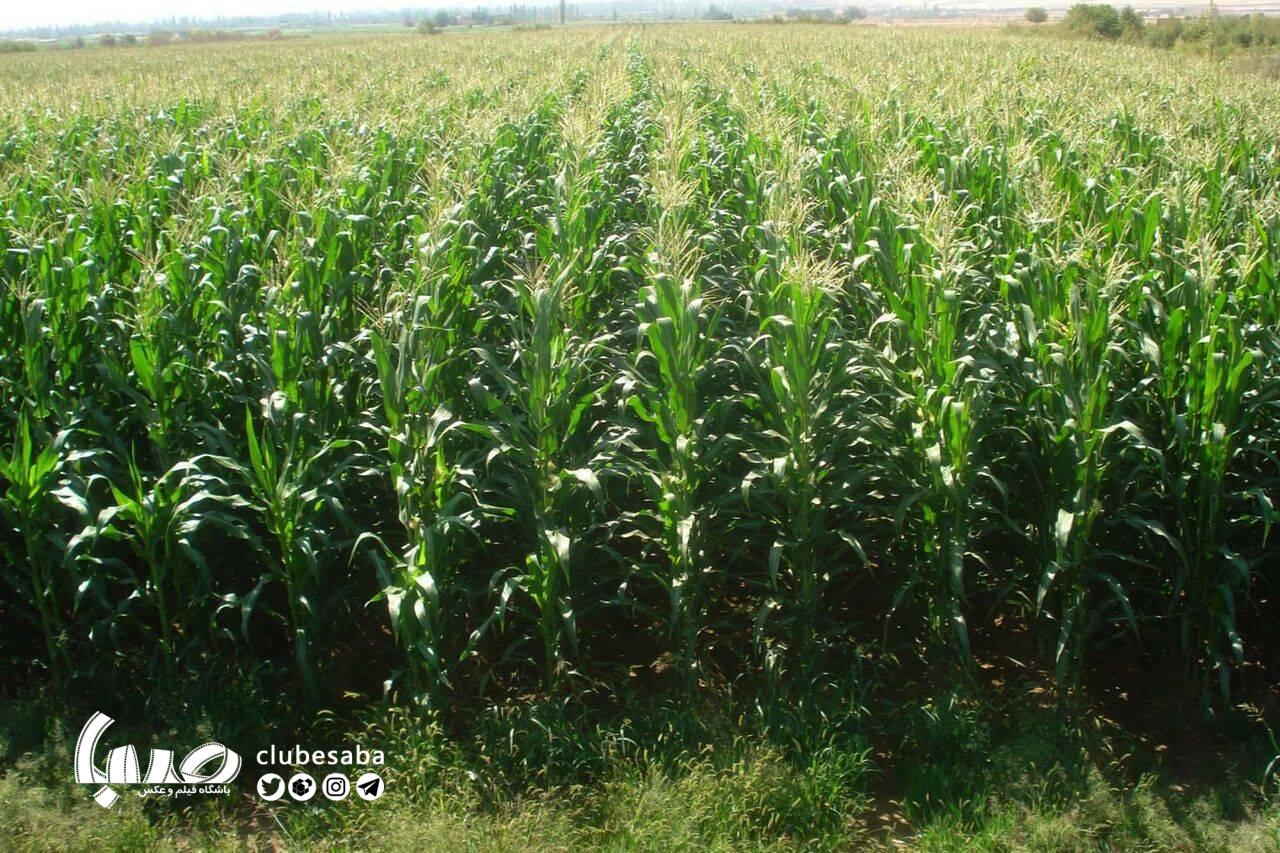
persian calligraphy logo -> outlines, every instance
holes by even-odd
[[[171,795],[226,792],[218,787],[228,784],[236,778],[241,766],[241,758],[236,752],[218,742],[206,743],[188,752],[174,770],[174,752],[164,749],[151,749],[146,774],[140,772],[137,750],[132,744],[114,748],[107,751],[105,769],[96,764],[95,755],[104,733],[116,721],[98,711],[87,722],[77,738],[74,754],[75,781],[81,784],[101,786],[93,795],[94,800],[105,808],[111,808],[120,796],[111,786],[148,785],[147,793]],[[209,767],[216,762],[216,770],[208,772]]]

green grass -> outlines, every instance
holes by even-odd
[[[731,711],[736,702],[724,696],[718,710],[639,700],[623,711],[588,713],[538,701],[483,710],[468,733],[447,733],[433,721],[409,710],[373,714],[360,737],[387,750],[387,795],[376,804],[269,805],[252,796],[252,764],[231,797],[179,809],[126,796],[110,813],[91,803],[87,790],[69,784],[70,744],[59,724],[29,703],[5,707],[0,783],[0,831],[20,849],[243,849],[273,845],[291,849],[459,849],[841,849],[905,846],[915,849],[1271,850],[1280,842],[1280,803],[1258,792],[1255,753],[1230,745],[1231,761],[1218,780],[1178,776],[1146,739],[1092,714],[1068,714],[1019,689],[976,691],[960,687],[883,712],[841,710],[838,701],[809,716],[781,703]]]

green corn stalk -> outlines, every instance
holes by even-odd
[[[791,652],[801,684],[808,684],[818,664],[819,640],[835,638],[842,628],[825,617],[833,581],[845,575],[851,558],[866,562],[849,517],[855,494],[870,474],[870,466],[856,456],[868,414],[856,405],[858,366],[847,328],[840,287],[843,269],[814,255],[807,230],[814,208],[811,198],[799,194],[804,187],[802,162],[811,155],[796,138],[798,127],[781,121],[771,137],[747,143],[760,149],[759,163],[768,167],[759,185],[763,193],[757,241],[762,252],[748,292],[754,329],[742,361],[753,377],[748,392],[757,398],[758,424],[748,431],[754,441],[752,469],[743,480],[742,492],[747,513],[766,522],[774,537],[767,560],[769,592],[756,614],[756,644],[772,644],[765,658],[773,662],[779,650]]]
[[[617,209],[605,185],[610,140],[600,135],[600,125],[609,112],[607,102],[586,91],[559,114],[558,134],[538,137],[543,145],[558,147],[543,153],[548,170],[527,201],[547,212],[522,239],[528,250],[513,279],[492,289],[492,314],[483,321],[489,335],[496,328],[515,338],[473,348],[485,370],[469,383],[488,432],[505,462],[489,481],[493,509],[514,518],[523,530],[519,564],[493,577],[498,603],[491,617],[476,633],[484,633],[492,622],[502,623],[511,593],[519,589],[533,604],[548,687],[558,685],[578,651],[579,589],[589,589],[601,580],[593,572],[579,578],[574,567],[601,557],[593,542],[605,533],[596,510],[603,505],[604,443],[609,421],[601,414],[608,379],[603,370],[615,335],[605,301],[611,284],[612,219]]]
[[[449,434],[462,425],[450,409],[460,404],[455,365],[466,292],[458,281],[438,275],[410,307],[411,316],[400,324],[399,340],[391,343],[380,332],[373,337],[387,423],[387,455],[398,504],[398,515],[407,539],[402,554],[391,554],[393,564],[381,566],[383,592],[397,638],[410,660],[411,680],[424,701],[432,699],[439,687],[450,688],[449,669],[462,653],[457,642],[465,618],[457,541],[459,532],[469,528],[469,471],[458,465],[446,442]]]
[[[1159,294],[1153,292],[1140,317],[1142,346],[1152,374],[1151,418],[1164,440],[1163,492],[1174,522],[1164,538],[1176,555],[1167,600],[1178,625],[1178,639],[1189,671],[1198,666],[1206,681],[1215,674],[1223,697],[1229,696],[1231,669],[1243,664],[1243,640],[1238,631],[1237,602],[1250,586],[1252,567],[1232,546],[1227,516],[1240,488],[1236,478],[1240,435],[1249,432],[1251,410],[1246,400],[1259,381],[1255,351],[1247,344],[1239,270],[1224,269],[1221,255],[1211,246],[1201,244],[1192,259],[1198,263],[1179,266],[1181,278]]]
[[[718,349],[715,337],[719,311],[702,292],[698,276],[700,256],[692,224],[695,187],[685,175],[690,140],[699,117],[678,95],[664,105],[658,121],[663,125],[662,148],[651,164],[650,248],[645,263],[645,278],[636,312],[638,322],[638,350],[626,383],[628,405],[647,426],[639,472],[648,488],[650,505],[645,512],[660,530],[651,537],[662,562],[652,572],[669,597],[668,634],[675,647],[677,666],[689,687],[697,683],[700,643],[710,567],[706,556],[707,516],[702,490],[709,477],[710,446],[716,441],[707,405],[713,395],[709,386]]]
[[[282,585],[286,609],[282,617],[292,639],[295,665],[307,698],[316,699],[320,686],[313,654],[327,614],[326,600],[341,594],[341,579],[327,572],[328,553],[351,524],[341,494],[342,475],[353,463],[350,453],[340,453],[354,446],[351,440],[335,439],[313,444],[296,416],[291,416],[283,396],[268,398],[260,436],[251,413],[246,410],[245,425],[248,466],[236,463],[249,492],[248,501],[261,520],[269,553],[270,568],[262,574],[253,590],[242,598],[229,601],[240,606],[245,626],[265,587],[272,582]]]
[[[600,480],[592,465],[595,456],[593,432],[600,430],[595,414],[603,391],[599,365],[607,339],[578,337],[566,321],[572,264],[554,276],[541,266],[514,277],[515,312],[505,317],[515,331],[514,364],[505,364],[486,346],[471,349],[485,369],[483,374],[501,393],[496,395],[479,376],[468,384],[484,419],[484,428],[507,463],[501,473],[495,472],[489,488],[505,495],[504,505],[524,530],[523,541],[531,544],[517,567],[494,578],[502,587],[496,617],[501,620],[513,590],[524,592],[533,604],[548,687],[559,683],[568,665],[568,656],[577,646],[575,605],[573,599],[574,531],[593,526],[591,500],[583,501],[584,489],[599,502],[604,501]]]
[[[978,486],[983,479],[994,479],[978,447],[988,388],[978,373],[986,352],[977,332],[995,308],[982,300],[984,294],[971,286],[970,270],[960,262],[967,249],[956,240],[957,217],[935,195],[926,229],[934,234],[936,246],[924,242],[922,230],[904,238],[904,226],[881,227],[872,246],[880,258],[877,286],[888,310],[872,328],[886,344],[880,370],[897,401],[897,415],[907,453],[889,449],[897,457],[895,478],[902,495],[895,513],[895,524],[914,540],[916,570],[900,587],[894,607],[918,588],[925,592],[932,637],[950,636],[963,661],[969,661],[969,634],[966,616],[965,559],[976,556],[969,548],[976,521],[981,517],[985,497]]]
[[[1030,370],[1017,373],[1016,381],[1024,390],[1024,405],[1014,417],[1023,416],[1030,439],[1024,464],[1031,473],[1043,512],[1032,524],[1038,535],[1039,578],[1035,588],[1035,610],[1055,627],[1053,662],[1057,679],[1068,690],[1078,689],[1084,671],[1087,641],[1101,625],[1108,602],[1119,607],[1134,633],[1138,630],[1130,597],[1120,578],[1105,566],[1107,554],[1099,545],[1098,523],[1115,524],[1103,517],[1104,503],[1118,506],[1122,498],[1109,485],[1109,470],[1124,458],[1120,438],[1141,449],[1143,437],[1134,424],[1118,417],[1112,387],[1126,356],[1118,339],[1121,313],[1116,306],[1125,298],[1117,270],[1108,274],[1087,268],[1079,259],[1063,259],[1059,264],[1040,260],[1022,269],[1022,276],[1008,276],[1009,315],[1016,319],[1019,338],[1025,342]]]
[[[45,645],[46,661],[55,689],[64,690],[73,672],[68,633],[74,604],[80,599],[72,546],[59,523],[59,506],[72,511],[81,522],[89,516],[89,506],[82,490],[70,476],[70,465],[86,456],[69,448],[71,433],[66,430],[41,441],[26,411],[19,414],[12,443],[7,454],[0,456],[0,478],[3,484],[0,505],[5,531],[0,543],[7,566],[5,577],[15,588],[19,598],[34,616]]]
[[[757,279],[755,302],[761,325],[746,362],[759,370],[757,382],[764,438],[772,439],[762,447],[763,470],[754,471],[744,480],[743,491],[749,510],[771,517],[777,533],[767,561],[773,600],[782,609],[783,638],[793,646],[802,673],[813,669],[819,639],[839,632],[825,622],[829,587],[848,570],[850,558],[865,562],[865,555],[845,513],[870,470],[858,461],[857,365],[841,324],[836,292],[839,274],[835,268],[795,250],[775,274]],[[757,632],[764,628],[764,618],[757,622]]]
[[[155,651],[165,672],[171,676],[183,648],[198,651],[211,643],[212,605],[215,593],[210,568],[198,540],[202,532],[217,534],[234,540],[248,536],[234,511],[246,505],[223,478],[201,469],[203,456],[180,462],[156,478],[148,477],[131,456],[125,464],[128,481],[123,488],[112,483],[108,484],[114,502],[99,512],[91,525],[76,538],[91,546],[98,541],[125,542],[131,555],[127,585],[132,591],[109,617],[113,631],[131,615],[127,612],[137,605],[152,610],[152,618],[143,620],[158,638]],[[88,585],[96,586],[117,560],[93,557]]]

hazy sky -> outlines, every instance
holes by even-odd
[[[171,16],[209,18],[223,16],[264,15],[285,12],[376,10],[447,5],[472,5],[468,2],[437,0],[0,0],[0,30],[58,24],[94,23],[105,21],[141,22],[167,18]]]

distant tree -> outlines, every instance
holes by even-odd
[[[83,36],[76,36],[68,42],[67,48],[74,49],[85,48],[86,42]]]
[[[714,4],[708,7],[703,17],[707,20],[720,21],[726,21],[735,19],[733,13],[727,9]]]
[[[457,25],[457,16],[445,10],[440,10],[435,13],[433,20],[435,25],[440,28]]]
[[[1183,20],[1178,18],[1169,17],[1159,19],[1151,26],[1145,28],[1145,39],[1148,44],[1154,47],[1167,48],[1172,48],[1182,39],[1187,28]]]
[[[479,26],[491,26],[494,22],[494,17],[486,8],[481,7],[472,12],[471,17],[472,23]]]
[[[1048,21],[1048,12],[1042,7],[1031,7],[1026,10],[1025,15],[1025,19],[1032,24],[1040,24]]]
[[[1133,41],[1140,39],[1144,29],[1144,19],[1130,6],[1125,6],[1120,13],[1121,34],[1126,40]]]
[[[405,15],[402,20],[402,25],[406,28],[412,28],[415,26],[415,22],[411,16]]]
[[[1069,30],[1086,37],[1113,40],[1118,39],[1123,31],[1120,13],[1112,6],[1104,4],[1076,4],[1069,8],[1063,22]]]
[[[866,12],[862,8],[855,6],[850,6],[842,10],[841,15],[842,19],[849,21],[860,20],[866,18]]]
[[[108,48],[112,48],[117,46],[117,39],[115,35],[110,33],[104,33],[99,36],[98,42],[101,47]]]
[[[176,41],[176,34],[172,32],[164,30],[153,30],[147,36],[147,47],[153,47],[164,46],[172,44]]]
[[[135,34],[129,33],[121,36],[119,42],[122,46],[131,47],[138,45],[138,39]]]
[[[417,26],[417,33],[425,35],[433,35],[438,34],[441,30],[431,19],[423,19]]]

